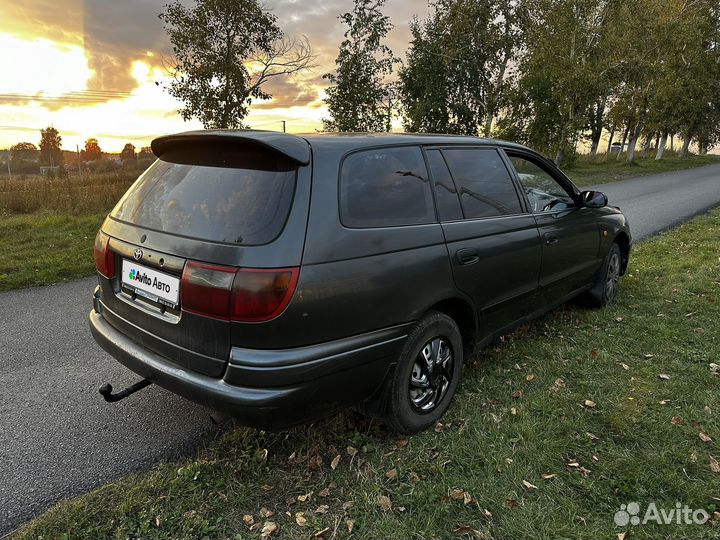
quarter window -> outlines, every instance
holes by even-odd
[[[494,148],[455,148],[442,150],[460,195],[461,204],[466,218],[479,218],[522,213],[519,199],[510,176],[499,153]]]
[[[343,161],[340,183],[340,217],[344,226],[360,228],[425,224],[436,221],[434,207],[426,169],[420,149],[416,147],[396,147],[357,152],[350,155]]]
[[[432,178],[439,216],[441,221],[462,220],[463,216],[456,188],[446,164],[439,150],[428,150],[426,154]]]

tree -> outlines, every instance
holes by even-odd
[[[325,100],[331,118],[323,119],[324,129],[328,131],[372,132],[389,131],[391,127],[392,111],[392,86],[388,84],[387,78],[393,71],[393,66],[397,61],[389,47],[382,42],[393,26],[388,16],[384,15],[381,10],[386,0],[355,0],[353,10],[338,17],[347,27],[336,61],[336,71],[322,76],[331,83],[326,92],[327,96]]]
[[[36,161],[38,154],[38,150],[36,146],[29,142],[20,142],[10,148],[10,157],[13,162],[24,161]]]
[[[102,151],[96,138],[90,138],[86,140],[84,148],[81,152],[81,159],[84,161],[94,161],[102,159]]]
[[[519,48],[521,35],[518,19],[523,3],[512,0],[440,0],[433,4],[433,9],[425,21],[414,20],[411,24],[412,39],[406,62],[399,74],[405,126],[409,131],[425,131],[446,133],[477,134],[479,130],[489,137],[494,119],[502,104],[508,68]]]
[[[120,158],[124,160],[129,159],[136,159],[135,146],[131,143],[126,143],[123,148],[120,154]]]
[[[276,16],[264,9],[258,0],[196,0],[194,7],[187,7],[175,0],[159,16],[170,39],[174,57],[168,70],[173,80],[165,87],[169,94],[183,102],[184,106],[179,112],[183,119],[198,118],[206,128],[240,128],[253,99],[269,99],[273,96],[263,88],[269,79],[296,73],[309,67],[313,57],[310,45],[305,37],[299,40],[286,38],[276,23]]]
[[[54,127],[51,126],[40,130],[41,134],[41,139],[39,144],[40,152],[40,161],[42,165],[55,166],[61,166],[63,161],[63,156],[61,148],[62,138],[59,133]]]
[[[153,158],[154,160],[154,155],[152,151],[151,147],[147,146],[143,147],[142,147],[139,153],[139,157],[142,158],[146,157],[147,158]]]

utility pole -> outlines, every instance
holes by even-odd
[[[82,176],[81,169],[81,156],[79,148],[79,145],[76,144],[76,148],[78,163],[78,173],[80,177]]]
[[[286,131],[286,121],[284,120],[280,121],[282,122],[282,130],[284,134]]]
[[[9,180],[12,181],[11,166],[10,161],[11,163],[11,152],[12,151],[8,150],[8,157],[7,164]]]

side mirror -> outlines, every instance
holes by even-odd
[[[607,196],[603,193],[598,191],[584,191],[580,193],[583,206],[591,208],[600,208],[604,207],[608,204],[608,200]]]

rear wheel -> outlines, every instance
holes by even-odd
[[[610,249],[597,276],[592,288],[585,295],[587,302],[596,307],[604,307],[611,303],[617,294],[622,261],[621,251],[618,244],[614,243]]]
[[[463,363],[463,351],[461,334],[456,323],[444,313],[430,312],[419,321],[409,336],[402,351],[389,388],[388,404],[386,418],[395,430],[404,434],[414,434],[430,427],[443,415],[449,406],[459,381]]]

